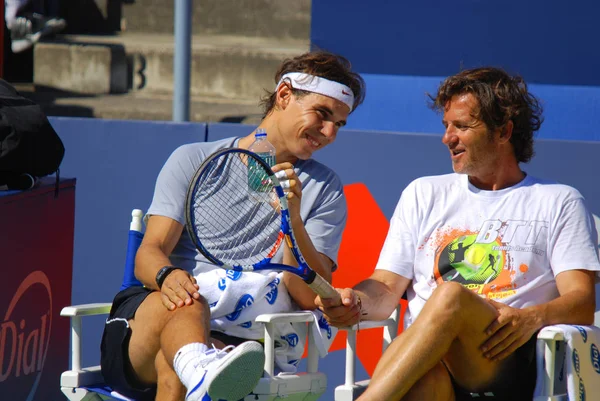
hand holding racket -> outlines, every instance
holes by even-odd
[[[296,242],[291,222],[286,195],[278,177],[261,157],[248,150],[236,148],[229,148],[217,151],[208,157],[199,168],[190,183],[186,201],[186,229],[199,252],[211,262],[225,270],[246,271],[275,270],[292,272],[302,278],[314,292],[322,298],[333,299],[341,304],[340,295],[329,283],[308,266]],[[297,267],[271,262],[273,257],[285,239],[298,264]]]
[[[291,219],[295,216],[300,216],[300,207],[302,195],[302,186],[300,180],[296,175],[292,164],[285,162],[272,167],[272,171],[275,173],[275,177],[279,180],[279,184],[283,190],[283,191],[286,196],[287,203],[290,219]],[[279,201],[275,196],[271,196],[276,199],[273,206],[279,208]],[[274,190],[272,195],[276,195]]]

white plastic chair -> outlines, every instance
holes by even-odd
[[[600,338],[600,322],[597,315],[593,326],[578,326],[579,330],[586,331],[587,340],[583,340],[585,347],[578,349],[581,353],[581,359],[574,371],[568,367],[574,365],[566,360],[572,358],[578,347],[569,348],[566,334],[561,326],[548,326],[542,329],[538,335],[537,362],[537,385],[535,401],[565,401],[569,400],[567,392],[567,380],[579,378],[577,386],[580,393],[578,399],[593,400],[600,400],[600,395],[597,391],[597,384],[595,390],[591,388],[580,388],[583,384],[580,377],[586,377],[597,383],[600,378],[600,362],[597,345]],[[596,346],[596,355],[590,352]],[[590,386],[595,386],[591,383],[586,383]]]
[[[569,372],[561,372],[564,367],[566,346],[564,332],[557,326],[548,326],[540,331],[537,338],[537,394],[532,401],[568,401],[566,385],[566,378]],[[335,388],[335,401],[353,401],[361,395],[369,384],[369,380],[355,382],[356,358],[357,341],[356,341],[357,325],[343,329],[347,331],[345,382]],[[397,335],[399,314],[400,308],[398,307],[387,320],[375,322],[371,321],[360,322],[360,330],[383,327],[383,352]],[[600,400],[600,394],[595,394],[589,399]],[[595,323],[596,327],[600,327],[598,319]]]
[[[538,335],[537,372],[538,386],[541,390],[540,394],[533,399],[536,401],[567,401],[568,399],[566,392],[566,383],[557,377],[557,367],[563,366],[564,358],[564,336],[562,332],[550,326],[542,329]],[[539,353],[543,349],[543,354]]]
[[[352,401],[359,397],[365,390],[369,383],[369,379],[357,382],[355,381],[356,369],[357,332],[359,327],[355,325],[344,329],[347,331],[346,348],[345,379],[344,384],[340,385],[335,388],[335,401]],[[360,323],[360,330],[363,330],[383,327],[383,339],[382,354],[386,350],[398,333],[398,328],[400,312],[400,306],[398,306],[386,321],[364,321]]]
[[[317,400],[326,389],[327,381],[326,375],[318,371],[318,351],[315,345],[311,325],[308,329],[308,344],[307,371],[293,374],[285,373],[275,374],[274,351],[274,325],[281,322],[306,322],[310,325],[316,324],[311,312],[294,312],[289,313],[265,314],[258,316],[256,320],[265,324],[265,335],[264,339],[265,357],[264,375],[260,380],[253,392],[244,399],[248,401],[268,401],[284,398],[288,401],[310,401]],[[109,314],[111,303],[95,303],[64,307],[60,315],[71,318],[71,369],[61,374],[61,389],[69,401],[98,401],[107,399],[132,400],[115,392],[105,385],[99,366],[83,367],[81,363],[82,333],[82,318],[86,316]],[[142,223],[142,211],[136,208],[132,213],[132,221],[130,225],[130,241],[127,248],[135,247],[131,253],[128,249],[124,282],[128,280],[126,276],[133,273],[133,260],[138,246],[141,241]]]

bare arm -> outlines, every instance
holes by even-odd
[[[285,170],[290,183],[290,190],[287,197],[292,227],[297,244],[310,268],[320,275],[326,280],[331,283],[333,262],[325,255],[319,252],[314,246],[301,218],[300,211],[300,206],[302,194],[302,188],[301,183],[295,172],[291,163],[282,163],[273,167],[274,172]],[[292,273],[284,273],[283,280],[291,296],[300,308],[310,310],[315,309],[316,305],[314,301],[315,294],[302,279]],[[286,246],[284,250],[283,263],[287,265],[296,266],[298,265],[294,257],[288,247]]]
[[[531,336],[545,326],[556,324],[573,324],[588,325],[593,323],[595,307],[595,293],[594,272],[583,270],[569,270],[561,273],[556,276],[557,287],[560,294],[558,298],[546,303],[521,309],[512,308],[499,302],[489,301],[499,310],[499,316],[485,331],[491,337],[481,346],[485,356],[492,359],[504,359],[531,338]]]
[[[410,279],[389,271],[383,270],[375,270],[371,277],[355,286],[354,290],[361,297],[363,315],[361,320],[380,320],[387,319],[396,307],[411,281]]]
[[[297,243],[307,263],[312,269],[326,280],[331,283],[333,262],[325,255],[317,251],[312,242],[299,216],[296,221],[292,221],[293,228]],[[292,273],[284,272],[283,280],[291,296],[301,309],[310,310],[316,309],[317,306],[314,301],[316,295],[312,289],[299,277]],[[283,263],[289,265],[294,266],[298,265],[289,248],[285,245]]]
[[[595,282],[594,272],[583,270],[573,270],[560,273],[556,277],[556,282],[560,297],[547,303],[524,309],[531,309],[533,313],[539,316],[541,327],[557,324],[570,324],[589,325],[593,324],[595,308]]]
[[[315,298],[316,294],[312,290],[301,278],[292,273],[284,272],[283,280],[291,296],[301,309],[308,310],[316,309]],[[319,253],[315,250],[321,261],[318,265],[322,267],[315,269],[306,256],[307,262],[311,268],[317,272],[330,283],[331,281],[331,270],[333,266],[333,262],[326,255]],[[290,250],[286,247],[284,254],[284,263],[290,265],[295,266],[297,264]]]
[[[313,270],[320,275],[327,281],[331,283],[332,277],[332,268],[334,263],[325,255],[317,251],[312,242],[308,234],[300,217],[298,215],[297,219],[292,219],[292,225],[297,244],[308,265]],[[296,266],[298,266],[290,250],[286,246],[286,250],[284,254],[284,263]]]
[[[177,270],[168,275],[160,290],[155,281],[157,272],[163,267],[171,264],[169,257],[182,233],[183,226],[175,220],[161,216],[150,216],[142,243],[136,255],[135,272],[136,277],[148,288],[161,291],[163,303],[168,309],[173,309],[177,306],[181,307],[192,302],[192,298],[199,299],[198,287],[194,278],[184,270]]]
[[[376,270],[369,278],[359,283],[352,289],[348,289],[338,290],[341,294],[343,306],[331,305],[327,300],[317,297],[315,301],[318,306],[326,315],[329,322],[333,325],[339,327],[349,326],[355,324],[360,320],[383,320],[387,318],[397,306],[402,295],[406,290],[411,280],[407,278],[391,272],[383,270]],[[359,306],[359,298],[362,305]]]

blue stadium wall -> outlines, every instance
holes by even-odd
[[[363,106],[356,111],[347,128],[423,133],[442,133],[441,118],[427,108],[426,92],[433,94],[443,78],[466,68],[488,65],[502,67],[525,78],[534,94],[540,98],[546,111],[546,120],[539,133],[541,139],[600,140],[600,132],[597,127],[600,110],[600,53],[595,50],[600,37],[596,21],[600,11],[600,3],[592,0],[575,0],[568,3],[555,0],[490,0],[423,1],[355,0],[312,1],[311,42],[313,47],[340,53],[349,59],[367,82],[367,99]]]
[[[217,124],[121,121],[69,118],[51,118],[51,122],[67,147],[60,175],[77,178],[76,197],[72,303],[77,304],[110,301],[120,286],[125,258],[126,241],[131,208],[147,209],[150,203],[157,174],[172,151],[182,144],[245,135],[253,130],[254,126],[235,124]],[[315,157],[337,171],[344,184],[364,183],[385,215],[389,219],[402,190],[412,180],[420,176],[452,172],[447,150],[442,144],[439,135],[376,131],[372,130],[341,130],[334,144],[317,153]],[[595,166],[600,155],[600,142],[555,140],[544,139],[537,142],[537,155],[531,163],[522,167],[530,174],[560,181],[578,188],[586,198],[593,213],[600,216],[600,193]],[[83,366],[97,364],[99,359],[99,344],[104,317],[90,317],[84,322]],[[321,361],[321,370],[328,374],[329,388],[323,400],[333,400],[333,387],[343,382],[344,353],[337,350]],[[359,366],[357,380],[366,378],[365,369]]]

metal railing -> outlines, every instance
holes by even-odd
[[[191,45],[191,36],[192,31],[191,27],[192,19],[192,0],[175,0],[174,26],[175,42],[174,67],[174,81],[173,104],[172,119],[176,122],[180,122],[189,121],[190,109],[190,85]]]

